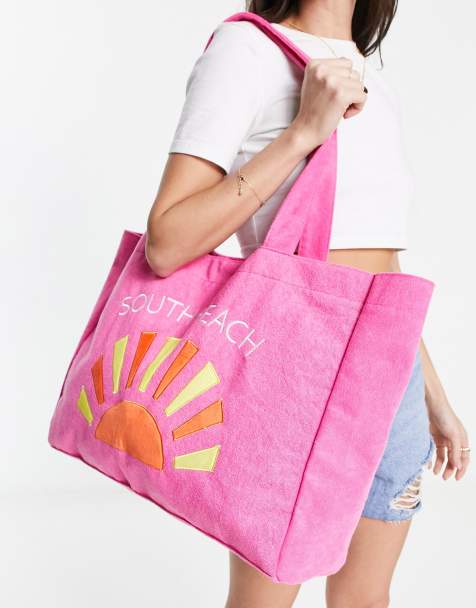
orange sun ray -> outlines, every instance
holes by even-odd
[[[131,387],[138,369],[154,340],[158,332],[151,332],[143,331],[140,336],[131,366],[126,384],[126,389]]]
[[[211,404],[203,409],[172,431],[174,440],[204,429],[210,426],[218,424],[223,422],[223,401],[220,399]]]
[[[103,370],[103,355],[101,354],[96,361],[92,367],[91,371],[96,398],[98,404],[103,404],[105,400],[104,393]]]
[[[187,340],[174,360],[169,367],[160,381],[153,395],[153,399],[158,399],[160,396],[171,383],[174,379],[189,362],[198,351],[199,349],[194,343],[189,340]]]

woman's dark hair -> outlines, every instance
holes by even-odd
[[[398,0],[357,0],[352,21],[352,37],[361,53],[365,56],[369,56],[378,49],[381,58],[381,43],[386,35],[394,17],[397,8]],[[297,13],[299,9],[299,0],[247,0],[247,10],[257,14],[271,22],[279,22]]]

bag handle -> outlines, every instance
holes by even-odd
[[[292,255],[297,250],[299,255],[323,260],[327,260],[332,224],[336,181],[337,159],[337,133],[336,129],[327,140],[308,155],[306,165],[297,178],[279,208],[275,218],[268,231],[263,246]],[[265,19],[254,13],[244,11],[233,14],[223,21],[250,21],[280,47],[287,57],[303,70],[311,58],[302,51],[288,38],[279,32]],[[213,37],[213,32],[205,47],[205,51]]]

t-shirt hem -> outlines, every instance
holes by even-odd
[[[359,235],[358,237],[352,236],[339,235],[331,238],[329,246],[329,249],[387,249],[404,250],[408,248],[408,244],[406,238],[402,235],[365,236]]]
[[[400,251],[406,250],[408,246],[407,240],[402,237],[388,236],[390,237],[365,237],[359,236],[358,238],[352,237],[339,236],[331,239],[329,250],[344,249],[392,249]],[[241,254],[246,256],[259,247],[264,243],[248,243],[240,245]]]

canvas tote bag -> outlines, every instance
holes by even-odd
[[[306,165],[283,202],[262,246],[245,259],[210,253],[183,266],[165,279],[154,275],[144,256],[145,235],[125,230],[109,274],[70,363],[50,425],[48,440],[52,447],[80,459],[218,541],[275,581],[295,584],[317,575],[330,575],[341,568],[386,443],[391,424],[409,379],[433,285],[425,279],[401,273],[374,274],[326,262],[334,201],[337,137],[335,133],[309,156]],[[303,69],[309,58],[261,17],[243,11],[226,20],[249,20],[281,47],[291,60]]]

